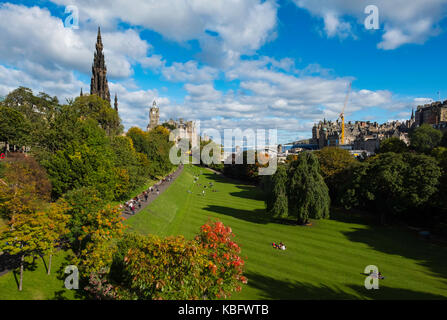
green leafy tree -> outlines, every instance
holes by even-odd
[[[287,183],[288,179],[286,166],[282,165],[279,165],[275,174],[272,176],[270,189],[268,195],[266,199],[267,210],[270,215],[275,218],[288,218],[288,206]]]
[[[400,153],[404,153],[408,151],[408,146],[403,141],[396,137],[391,137],[380,142],[379,153],[385,153],[389,152]]]
[[[324,179],[329,178],[341,172],[348,166],[356,162],[355,158],[346,150],[336,147],[324,147],[324,148],[316,152],[315,153],[318,159],[320,166],[320,172]]]
[[[430,153],[433,148],[437,147],[440,143],[442,138],[442,134],[440,130],[438,130],[427,124],[424,124],[410,132],[410,140],[411,142],[410,147],[418,152],[425,153]]]
[[[111,108],[109,102],[101,98],[96,95],[87,95],[85,96],[77,97],[70,107],[77,112],[78,116],[83,117],[88,117],[96,120],[99,124],[105,131],[109,135],[117,135],[123,133],[123,127],[120,120],[119,116],[117,112],[114,108]]]
[[[354,168],[352,176],[347,175],[347,180],[351,181],[351,186],[347,186],[345,195],[342,200],[346,206],[360,206],[371,209],[376,213],[380,215],[380,220],[383,225],[387,216],[404,217],[405,213],[411,210],[423,207],[437,191],[438,182],[441,175],[441,171],[435,159],[425,155],[408,153],[404,154],[388,153],[384,153],[371,158],[365,163]]]
[[[48,223],[48,219],[44,212],[28,212],[14,215],[9,222],[7,227],[0,234],[0,251],[1,251],[10,255],[20,255],[20,270],[19,291],[22,291],[23,281],[23,276],[25,257],[32,256],[30,257],[37,256],[48,250],[48,242],[46,236],[46,224]]]
[[[77,138],[72,140],[66,144],[64,149],[49,154],[48,158],[42,160],[42,165],[46,168],[53,186],[53,195],[56,199],[67,191],[85,186],[92,186],[96,188],[105,199],[112,200],[115,196],[115,188],[121,184],[126,177],[120,174],[119,169],[115,168],[113,161],[113,151],[109,141],[103,129],[100,128],[95,120],[92,119],[80,120],[75,130],[77,131]]]
[[[442,137],[441,141],[440,146],[445,147],[447,148],[447,131],[445,131]]]
[[[48,220],[45,226],[45,232],[44,237],[47,245],[43,253],[47,253],[49,256],[49,258],[47,274],[50,275],[51,271],[52,263],[52,258],[59,244],[59,241],[70,231],[66,228],[69,217],[66,213],[68,209],[67,204],[62,201],[58,201],[60,202],[51,204],[49,208],[46,213]]]
[[[102,209],[87,213],[86,221],[81,228],[82,232],[78,239],[81,243],[85,244],[79,255],[73,259],[73,264],[78,265],[81,275],[84,277],[88,276],[95,272],[99,272],[103,269],[108,267],[112,261],[113,245],[113,240],[121,238],[124,233],[125,227],[122,222],[121,211],[118,207],[114,207],[107,205]]]
[[[53,120],[55,115],[59,112],[60,106],[57,97],[53,97],[41,92],[37,96],[33,94],[32,90],[22,87],[20,87],[8,94],[6,98],[2,103],[5,106],[13,109],[21,113],[27,122],[27,127],[29,134],[27,135],[26,146],[36,147],[41,145],[41,141],[49,128],[49,124]]]
[[[26,211],[34,211],[44,206],[46,201],[50,200],[51,184],[47,176],[45,170],[31,157],[29,157],[12,162],[4,164],[4,168],[0,182],[0,216],[7,220],[11,218],[14,214]]]
[[[153,177],[164,175],[174,167],[169,158],[170,149],[173,147],[173,142],[169,141],[169,130],[162,126],[159,126],[149,132],[145,132],[140,129],[135,127],[130,129],[127,133],[127,136],[131,138],[136,151],[139,153],[145,154],[150,164],[150,173]]]
[[[288,198],[289,216],[295,218],[299,223],[303,224],[308,223],[310,218],[316,219],[329,218],[330,199],[328,189],[320,173],[318,160],[316,156],[310,152],[306,152],[299,156],[298,160],[291,162],[288,172],[289,179],[288,188]]]
[[[82,227],[90,224],[89,217],[90,214],[101,210],[106,205],[105,201],[101,197],[100,193],[93,187],[83,187],[67,192],[62,199],[68,204],[69,208],[67,214],[70,218],[67,224],[69,231],[67,237],[71,244],[73,251],[79,255],[81,251],[85,246],[88,240]]]
[[[19,145],[20,146],[26,144],[30,130],[29,122],[25,118],[21,113],[14,109],[0,105],[0,141],[1,141],[7,144]]]

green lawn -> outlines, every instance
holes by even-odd
[[[218,192],[214,193],[207,191],[205,197],[198,194],[204,189],[193,184],[193,174],[201,170],[196,167],[186,166],[183,174],[158,198],[142,212],[126,221],[130,229],[144,234],[150,233],[162,236],[182,234],[191,239],[206,220],[216,218],[231,226],[242,249],[242,256],[246,258],[246,272],[249,282],[240,293],[234,294],[233,299],[443,299],[447,298],[447,248],[434,245],[419,239],[412,232],[396,227],[384,227],[365,224],[364,219],[340,214],[330,220],[313,221],[313,227],[304,227],[275,223],[265,217],[264,205],[261,193],[255,187],[225,178],[202,168],[204,174],[200,176],[199,183],[206,184],[213,182]],[[380,281],[380,290],[366,290],[363,285],[365,277],[361,274],[367,265],[376,265],[387,279]],[[270,244],[274,241],[282,241],[288,246],[286,251],[274,250]],[[190,195],[187,190],[194,191]]]
[[[64,287],[64,268],[69,264],[66,260],[69,252],[59,251],[52,259],[51,275],[47,275],[47,271],[46,266],[42,260],[36,258],[34,265],[29,265],[24,272],[23,281],[23,287],[22,292],[18,291],[19,272],[10,272],[0,277],[0,300],[41,300],[64,299],[68,299],[72,300],[77,298],[75,290],[69,290]],[[48,263],[48,257],[45,257],[45,263]]]

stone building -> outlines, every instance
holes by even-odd
[[[185,122],[181,117],[178,121],[175,121],[171,119],[166,123],[178,130],[177,133],[177,140],[185,139],[189,139],[192,143],[196,143],[199,141],[195,139],[197,139],[200,137],[198,132],[197,123],[194,121],[189,121]]]
[[[379,147],[380,141],[392,137],[396,137],[409,144],[408,134],[409,130],[414,126],[415,122],[414,114],[412,114],[411,119],[403,122],[396,121],[379,124],[377,122],[363,121],[357,121],[353,122],[349,121],[345,124],[345,145],[350,146],[354,149],[361,150],[366,150],[373,153]],[[318,145],[320,149],[326,146],[339,146],[341,137],[341,122],[337,121],[335,122],[323,120],[313,126],[312,133],[312,138],[309,143]]]
[[[423,124],[428,124],[443,131],[447,131],[447,99],[443,102],[439,101],[424,105],[418,106],[415,114],[415,123],[419,126]]]
[[[199,138],[199,132],[197,125],[195,121],[189,121],[185,122],[181,117],[178,121],[170,120],[166,122],[173,130],[177,130],[176,132],[177,136],[176,137],[176,141],[187,138],[192,142],[190,143],[195,143],[199,140],[193,140]],[[155,100],[149,112],[149,123],[147,127],[147,131],[152,130],[158,126],[161,125],[160,120],[159,107],[158,109],[157,105]]]

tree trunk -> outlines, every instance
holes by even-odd
[[[48,271],[47,274],[50,275],[51,269],[52,258],[52,254],[50,254],[49,257]]]
[[[381,211],[380,220],[381,225],[385,225],[385,212],[383,211]]]
[[[21,256],[20,274],[19,287],[19,291],[22,291],[23,274],[24,264],[24,255]]]

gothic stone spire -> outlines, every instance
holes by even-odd
[[[110,94],[108,86],[107,75],[107,70],[104,57],[103,50],[102,38],[101,36],[100,27],[98,27],[98,31],[96,47],[96,51],[94,55],[94,61],[92,67],[92,73],[90,94],[95,94],[102,98],[102,99],[107,100],[110,104]]]
[[[117,95],[115,92],[115,97],[114,106],[116,111],[118,112],[118,100]]]

